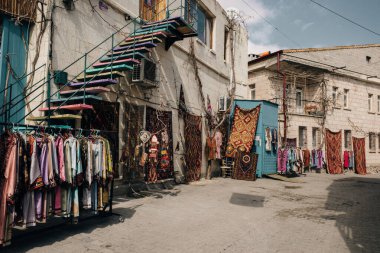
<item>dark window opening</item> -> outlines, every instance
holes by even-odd
[[[228,43],[229,31],[227,27],[225,27],[224,38],[224,60],[227,60],[227,51]]]

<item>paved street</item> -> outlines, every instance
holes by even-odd
[[[117,198],[114,211],[125,216],[125,223],[119,223],[117,216],[84,221],[77,225],[69,225],[59,226],[53,229],[26,235],[15,240],[11,246],[0,252],[34,252],[38,253],[53,252],[165,252],[268,252],[380,252],[380,214],[380,177],[375,175],[357,176],[353,174],[333,176],[322,174],[310,174],[302,179],[305,183],[293,183],[260,178],[257,182],[249,182],[218,178],[211,181],[203,181],[194,184],[177,186],[172,190],[160,191],[150,197],[138,199]]]

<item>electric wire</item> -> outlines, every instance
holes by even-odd
[[[301,48],[302,48],[301,44],[300,44],[291,38],[284,32],[278,28],[278,27],[273,24],[267,19],[263,16],[257,11],[245,0],[241,0],[243,3],[253,11],[268,24],[271,26],[285,38],[294,44]]]
[[[308,0],[311,2],[332,13],[349,22],[367,31],[380,37],[380,33],[374,31],[352,20],[348,18],[325,6],[313,0]]]

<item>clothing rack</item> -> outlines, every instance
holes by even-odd
[[[98,134],[105,133],[116,133],[117,131],[102,130],[94,129],[89,129],[75,128],[59,126],[47,126],[33,125],[17,123],[9,122],[0,122],[0,126],[6,127],[10,127],[10,129],[17,127],[26,128],[22,130],[43,130],[41,131],[50,130],[58,130],[73,131],[86,132]],[[119,222],[124,222],[124,217],[120,214],[113,212],[113,207],[114,185],[114,176],[110,183],[110,191],[109,200],[107,204],[103,208],[103,209],[96,214],[88,216],[79,217],[82,221],[101,216],[102,217],[116,216],[119,217]],[[45,230],[52,229],[59,226],[67,224],[64,222],[57,225],[53,225],[48,227],[44,227],[40,228],[41,230]],[[24,237],[28,232],[23,233],[19,236],[12,237],[17,240],[17,237]],[[31,233],[32,233],[39,229],[32,229]],[[108,211],[105,210],[108,208]],[[6,246],[8,245],[3,245]],[[0,128],[2,130],[4,130]]]
[[[69,127],[49,126],[32,125],[26,124],[17,123],[7,122],[0,122],[0,126],[8,126],[13,128],[14,127],[25,127],[26,129],[37,130],[35,129],[47,130],[45,129],[54,130],[58,130],[77,131],[87,132],[108,133],[116,133],[117,131],[104,130],[92,129],[73,128]]]

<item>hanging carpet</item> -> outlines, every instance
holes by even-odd
[[[341,131],[337,132],[333,132],[328,129],[326,129],[326,156],[327,160],[328,172],[331,174],[341,174],[343,171],[342,159],[341,155],[342,151],[342,135]]]
[[[201,175],[202,157],[202,117],[189,114],[186,114],[185,119],[185,151],[186,171],[185,173],[187,182],[198,181]]]
[[[157,179],[160,180],[164,179],[173,178],[174,174],[173,157],[173,146],[172,123],[172,113],[169,111],[161,111],[150,107],[146,107],[146,130],[153,134],[157,135],[158,142],[161,144],[165,141],[162,140],[162,132],[166,130],[168,137],[167,153],[166,153],[164,158],[161,154],[161,152],[159,152],[157,160],[157,164],[151,164],[151,161],[147,166],[148,170],[157,169]],[[165,159],[165,162],[168,161],[167,163],[161,162],[162,159]],[[154,172],[150,171],[150,174],[154,174]],[[162,165],[165,164],[165,166]]]
[[[358,174],[365,175],[366,173],[366,164],[365,145],[365,138],[357,138],[353,137],[353,148],[354,154],[355,168],[355,172]]]
[[[260,110],[260,105],[256,107],[251,109],[243,109],[238,106],[235,107],[234,117],[233,124],[232,128],[227,147],[226,154],[227,157],[235,157],[238,150],[244,152],[250,152],[253,144],[257,126]]]
[[[252,181],[256,180],[256,171],[258,156],[257,154],[253,154],[249,152],[237,152],[236,157],[234,164],[233,179],[242,180]]]

